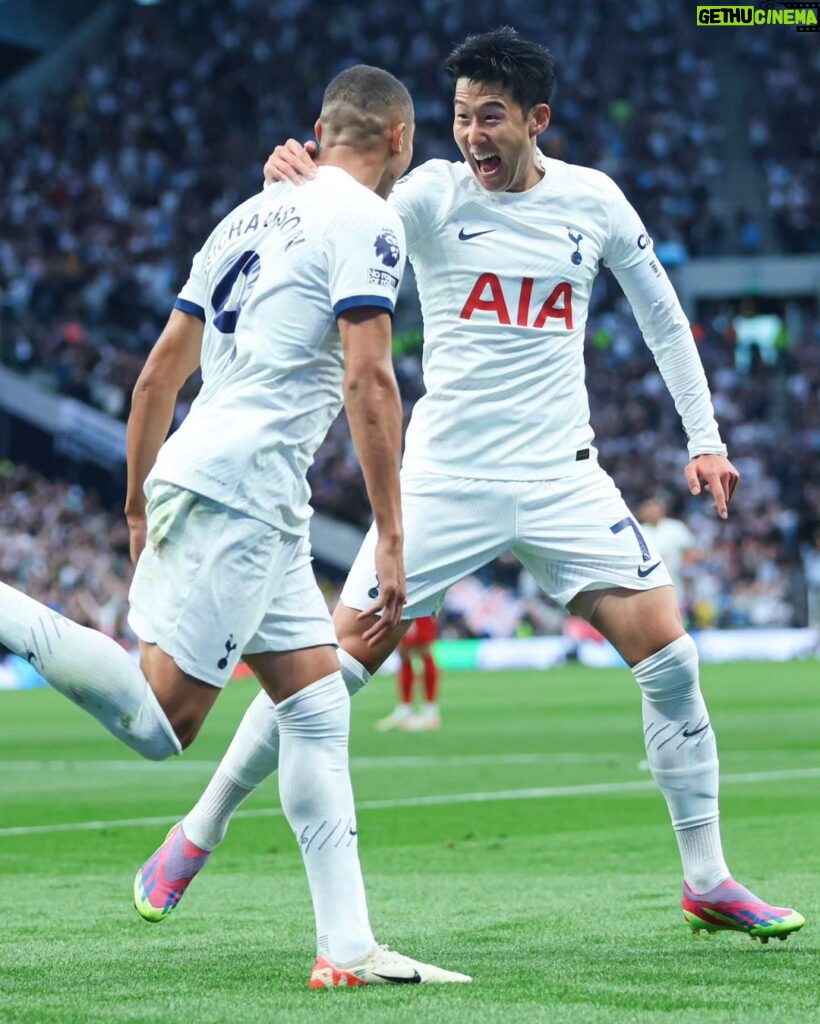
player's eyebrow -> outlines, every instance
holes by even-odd
[[[474,105],[478,109],[484,110],[490,107],[496,107],[502,109],[506,109],[506,105],[504,101],[500,99],[489,99],[483,100],[479,99]],[[454,104],[456,107],[460,106],[464,107],[473,106],[468,101],[455,97]]]

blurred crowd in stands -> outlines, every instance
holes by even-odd
[[[820,49],[813,34],[792,32],[782,35],[752,32],[739,34],[739,41],[746,57],[763,71],[749,120],[749,135],[752,151],[764,170],[768,192],[768,204],[774,218],[780,240],[786,252],[818,252],[820,248],[820,120],[817,116],[817,104],[820,93]]]
[[[742,479],[728,522],[718,521],[708,497],[692,498],[684,484],[685,441],[675,409],[624,299],[597,319],[588,336],[587,380],[601,461],[615,478],[633,511],[652,493],[661,493],[673,514],[687,523],[697,539],[697,560],[685,567],[679,596],[691,626],[697,628],[820,625],[820,479],[816,472],[820,433],[820,324],[814,317],[797,318],[801,325],[796,337],[788,337],[772,366],[753,356],[748,372],[738,372],[732,311],[718,308],[695,327],[723,432]],[[80,620],[123,635],[129,568],[125,523],[117,510],[105,511],[91,491],[46,479],[28,469],[7,465],[0,470],[0,576]],[[505,635],[561,632],[563,616],[545,600],[514,558],[509,555],[453,589],[444,609],[442,635]],[[369,519],[366,496],[344,417],[335,423],[310,473],[315,508],[365,528]],[[408,414],[422,387],[420,360],[405,354],[396,363]],[[338,589],[328,577],[323,583],[332,604]]]
[[[128,530],[123,516],[102,505],[93,490],[47,478],[27,467],[0,461],[0,578],[83,624],[92,625],[110,635],[122,638],[129,636],[125,619],[131,573]]]
[[[478,0],[464,7],[436,0],[392,8],[389,20],[372,0],[328,6],[301,0],[182,0],[152,8],[122,6],[119,25],[104,53],[76,69],[43,104],[3,104],[0,117],[0,360],[56,391],[125,419],[132,385],[200,246],[219,217],[261,184],[261,165],[271,146],[291,135],[309,138],[326,80],[347,64],[365,60],[397,71],[414,95],[417,119],[416,160],[457,155],[450,134],[450,86],[440,67],[451,45],[468,33],[506,22],[551,47],[559,63],[552,125],[541,142],[548,155],[601,168],[614,177],[644,217],[660,251],[675,259],[760,250],[763,234],[755,217],[738,218],[722,189],[725,137],[719,102],[721,61],[758,86],[749,113],[749,145],[764,171],[776,248],[788,252],[818,248],[820,125],[814,111],[820,76],[820,50],[795,32],[732,32],[727,50],[715,52],[689,10],[668,0],[551,5],[549,19],[527,0]],[[805,578],[818,575],[818,484],[810,479],[817,458],[820,331],[816,317],[803,315],[784,333],[774,360],[738,368],[732,310],[715,307],[695,328],[723,430],[743,479],[731,520],[721,525],[704,502],[690,499],[683,488],[684,441],[676,415],[625,302],[609,279],[597,286],[588,331],[588,382],[601,456],[632,506],[658,489],[698,536],[701,558],[686,578],[682,597],[693,625],[746,626],[806,622]],[[129,566],[123,522],[80,487],[50,482],[24,468],[7,466],[0,475],[0,573],[75,617],[122,635]],[[473,633],[560,629],[560,617],[536,595],[514,560],[505,559],[455,593],[449,608],[485,609],[470,620],[454,612],[448,628]],[[315,507],[361,525],[367,524],[365,495],[344,419],[333,427],[311,473]],[[423,387],[418,354],[404,353],[395,361],[408,415]],[[404,323],[416,328],[417,306],[407,302]],[[196,392],[195,380],[181,397],[180,417]]]

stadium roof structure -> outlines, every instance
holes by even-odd
[[[95,0],[0,0],[0,87],[21,71],[57,47],[97,10],[109,8],[111,4]]]

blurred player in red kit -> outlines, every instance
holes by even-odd
[[[440,676],[431,646],[437,637],[436,618],[428,616],[417,618],[402,640],[398,650],[401,662],[397,677],[399,702],[391,714],[377,723],[377,730],[384,731],[398,729],[408,731],[435,730],[440,728],[441,722],[437,700]],[[416,715],[413,703],[413,692],[415,679],[414,660],[421,661],[423,668],[424,704],[420,714]]]

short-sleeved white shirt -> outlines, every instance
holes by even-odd
[[[283,182],[252,197],[223,219],[194,259],[191,274],[175,305],[205,322],[201,361],[203,386],[182,426],[163,446],[149,478],[174,483],[295,534],[306,534],[310,512],[306,473],[321,442],[342,405],[343,354],[337,332],[329,329],[338,315],[355,307],[380,307],[392,312],[404,265],[405,244],[402,223],[384,201],[339,168],[321,167],[315,180],[301,188]]]
[[[490,479],[545,479],[593,441],[586,388],[583,349],[591,287],[602,263],[618,272],[654,258],[650,240],[640,218],[613,181],[599,171],[543,157],[544,177],[533,189],[519,193],[493,193],[482,189],[465,163],[430,160],[397,183],[389,201],[403,221],[422,306],[425,333],[423,363],[426,394],[416,403],[407,433],[404,466],[406,470]]]

